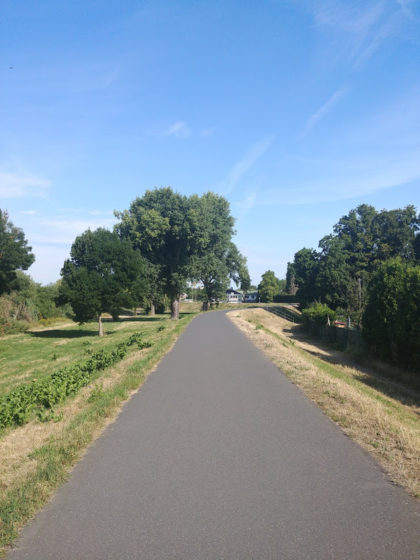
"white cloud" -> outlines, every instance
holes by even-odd
[[[24,211],[20,211],[21,214],[25,215],[32,216],[37,214],[37,211],[35,210],[28,210]]]
[[[177,121],[168,127],[168,129],[164,132],[163,136],[174,136],[178,138],[185,138],[190,136],[191,132],[185,121]]]
[[[305,136],[313,127],[329,113],[336,104],[343,96],[346,92],[345,88],[341,88],[333,93],[327,101],[314,113],[310,116],[308,120],[304,131],[301,137]]]
[[[253,145],[241,159],[233,166],[221,185],[219,185],[219,189],[226,195],[233,190],[242,178],[264,154],[274,141],[274,137],[268,137]]]
[[[50,181],[43,178],[28,174],[4,172],[0,172],[0,197],[5,198],[20,198],[25,196],[36,197],[44,197],[48,189],[51,185]]]

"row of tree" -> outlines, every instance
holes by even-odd
[[[363,329],[371,348],[383,357],[409,365],[419,361],[415,356],[420,356],[420,283],[418,279],[420,272],[420,218],[414,206],[410,205],[402,209],[377,211],[373,206],[362,204],[340,219],[333,229],[333,233],[321,238],[318,250],[303,248],[295,254],[293,263],[288,263],[286,282],[288,294],[296,294],[303,308],[316,301],[327,305],[334,310],[338,310],[350,317],[355,324]]]
[[[245,258],[232,241],[234,221],[231,215],[228,202],[222,197],[210,192],[203,195],[186,197],[168,187],[148,191],[141,197],[135,199],[127,210],[115,214],[120,219],[113,232],[101,228],[93,232],[89,230],[76,238],[71,249],[70,259],[65,262],[61,273],[60,302],[71,302],[77,321],[85,321],[106,312],[116,315],[120,308],[140,305],[149,308],[152,314],[166,299],[171,307],[171,317],[176,320],[179,316],[179,298],[185,289],[187,281],[200,281],[203,286],[204,299],[203,306],[206,310],[209,301],[222,297],[231,279],[243,289],[249,288],[250,280]]]

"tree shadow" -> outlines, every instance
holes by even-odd
[[[167,319],[167,316],[163,316],[128,316],[120,317],[116,320],[111,318],[103,318],[102,321],[104,323],[110,323],[133,322],[156,322],[161,321]]]
[[[409,375],[406,371],[399,380],[387,372],[382,373],[373,366],[362,363],[363,360],[352,356],[344,351],[334,346],[334,344],[311,336],[304,331],[301,325],[294,325],[289,328],[284,330],[291,335],[290,340],[306,343],[319,348],[319,351],[305,347],[304,350],[309,354],[324,362],[333,366],[342,366],[356,369],[359,373],[354,375],[354,378],[366,385],[377,390],[383,394],[392,398],[409,407],[419,406],[420,393],[415,379],[413,374],[412,379],[405,380],[405,376]]]
[[[98,330],[97,328],[94,330],[82,330],[72,329],[68,330],[62,329],[56,329],[41,331],[36,331],[28,332],[29,335],[36,338],[68,338],[73,339],[87,337],[98,337]],[[113,334],[112,332],[108,333],[109,335]]]
[[[410,407],[418,407],[420,402],[420,393],[398,382],[382,376],[371,371],[367,372],[362,370],[365,368],[360,368],[364,374],[356,375],[355,378],[362,383],[403,404]],[[420,415],[420,410],[413,410],[418,415]]]

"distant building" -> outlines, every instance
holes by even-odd
[[[256,292],[249,292],[244,295],[243,300],[244,303],[257,303],[259,300],[258,295],[258,291],[254,291]]]
[[[226,292],[227,302],[230,303],[241,303],[243,300],[243,293],[239,291],[237,291],[231,288],[229,288]]]

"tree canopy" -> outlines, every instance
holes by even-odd
[[[70,302],[77,321],[84,322],[93,318],[97,317],[99,321],[99,334],[102,334],[101,316],[105,311],[115,315],[121,307],[131,307],[137,304],[147,289],[144,261],[138,251],[134,249],[129,241],[120,239],[117,234],[100,228],[93,232],[89,230],[76,238],[71,248],[70,259],[66,260],[61,272],[62,280],[59,290],[59,303]]]
[[[155,282],[159,282],[157,293],[165,293],[171,301],[172,318],[178,318],[178,304],[180,295],[185,288],[187,280],[200,280],[204,286],[206,301],[219,297],[226,288],[229,277],[245,285],[249,282],[249,276],[246,266],[246,260],[232,242],[234,220],[230,214],[229,204],[223,197],[210,192],[204,194],[187,197],[175,192],[169,187],[148,191],[141,197],[136,198],[131,204],[129,210],[115,213],[121,222],[116,226],[116,230],[121,238],[128,240],[140,251],[152,268]],[[152,305],[155,296],[152,286],[150,295]]]
[[[31,247],[28,246],[24,233],[21,229],[16,227],[9,220],[7,212],[0,209],[0,295],[9,292],[13,289],[13,284],[16,280],[16,270],[27,270],[35,260],[34,256],[31,252]]]
[[[399,257],[408,262],[415,262],[419,257],[419,237],[417,233],[420,228],[420,217],[416,213],[415,207],[411,205],[402,209],[378,211],[373,207],[364,203],[343,216],[333,228],[333,233],[325,236],[319,241],[319,250],[303,248],[296,253],[293,262],[288,264],[288,288],[291,289],[292,280],[298,289],[298,297],[304,307],[317,299],[335,308],[344,308],[359,324],[367,298],[367,290],[371,276],[382,262],[390,258]]]
[[[281,284],[280,280],[276,277],[274,271],[268,270],[262,275],[262,279],[258,287],[260,301],[264,302],[269,303],[273,302],[275,297],[280,294]]]
[[[371,347],[377,355],[390,361],[414,368],[420,368],[420,266],[403,260],[400,256],[385,261],[380,265],[370,281],[368,291],[368,301],[363,317],[363,328],[365,337]]]

